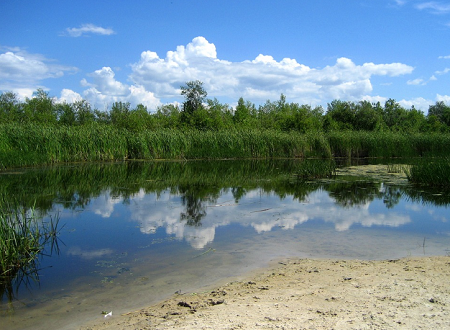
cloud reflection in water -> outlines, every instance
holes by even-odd
[[[258,189],[249,192],[237,203],[229,203],[234,199],[230,191],[223,191],[216,203],[205,202],[206,214],[198,225],[189,225],[179,216],[186,211],[179,195],[172,194],[168,191],[158,194],[145,194],[142,190],[130,199],[128,207],[131,214],[130,219],[139,223],[140,231],[145,234],[154,234],[158,228],[165,228],[167,235],[173,235],[178,239],[187,241],[193,248],[201,249],[214,240],[216,227],[232,224],[238,224],[246,227],[250,226],[258,233],[268,232],[278,228],[286,230],[292,230],[297,226],[312,220],[321,220],[333,224],[336,231],[345,231],[358,224],[365,227],[380,226],[397,227],[411,222],[411,217],[390,211],[389,213],[375,213],[369,209],[372,202],[350,207],[341,207],[326,191],[319,190],[312,193],[308,196],[307,201],[301,202],[288,197],[282,199],[274,194],[263,193]],[[115,205],[122,200],[111,197],[109,191],[90,205],[98,215],[111,216]],[[98,201],[106,201],[104,206]]]

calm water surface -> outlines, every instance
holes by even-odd
[[[59,253],[41,257],[39,273],[40,281],[18,286],[11,302],[3,295],[0,322],[0,329],[73,329],[93,320],[102,320],[101,311],[112,311],[115,316],[156,302],[178,291],[201,291],[218,281],[235,278],[259,267],[267,266],[269,261],[282,257],[390,259],[408,256],[446,255],[450,249],[449,194],[441,191],[431,191],[358,177],[319,182],[301,182],[295,177],[302,162],[289,160],[272,161],[246,161],[97,164],[24,170],[0,175],[2,197],[18,201],[23,209],[34,207],[44,220],[56,215],[60,217]]]

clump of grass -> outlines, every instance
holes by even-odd
[[[316,179],[323,178],[328,178],[332,177],[336,175],[336,164],[334,160],[322,159],[305,159],[301,164],[296,174],[297,178],[303,181]]]
[[[51,218],[49,222],[41,222],[32,211],[29,215],[25,210],[18,208],[0,205],[0,292],[0,298],[7,294],[9,302],[13,300],[15,293],[22,282],[27,281],[31,279],[38,280],[38,269],[39,259],[43,254],[46,247],[49,245],[52,252],[58,249],[57,238],[59,217],[55,219]]]
[[[450,187],[450,159],[448,156],[443,158],[427,158],[423,159],[410,167],[406,172],[407,177],[410,182],[417,184],[439,187]]]

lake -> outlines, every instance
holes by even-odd
[[[0,324],[3,329],[74,329],[93,319],[102,322],[102,312],[125,313],[159,301],[177,292],[202,292],[215,283],[238,278],[246,273],[268,265],[270,261],[285,257],[359,259],[393,259],[410,256],[446,255],[450,252],[449,192],[413,187],[394,173],[390,174],[385,163],[372,168],[386,175],[374,176],[364,174],[340,172],[336,178],[310,181],[300,180],[297,174],[303,164],[300,160],[226,160],[222,161],[158,162],[135,162],[70,165],[16,170],[0,174],[0,193],[3,200],[14,202],[25,210],[33,209],[44,220],[59,217],[59,251],[43,255],[39,262],[39,282],[13,283],[15,289],[11,301],[3,293]]]

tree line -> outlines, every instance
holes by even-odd
[[[162,128],[171,129],[225,130],[232,129],[270,129],[284,131],[296,131],[304,133],[310,131],[386,131],[411,133],[420,132],[450,132],[450,106],[441,101],[429,106],[428,114],[414,108],[406,109],[393,99],[387,100],[384,104],[365,101],[356,102],[337,100],[328,103],[326,111],[322,106],[313,107],[309,105],[288,102],[282,93],[278,101],[269,100],[257,107],[251,101],[240,98],[235,108],[219,102],[216,98],[209,99],[201,81],[190,81],[181,87],[181,94],[185,99],[181,105],[167,104],[158,107],[155,112],[150,112],[144,105],[140,104],[132,108],[129,102],[114,102],[108,110],[104,111],[92,107],[88,101],[82,100],[71,103],[59,103],[42,89],[38,89],[33,96],[22,101],[12,92],[0,93],[0,123],[14,123],[21,124],[34,123],[48,125],[74,126],[96,124],[105,124],[133,131],[153,130]]]

